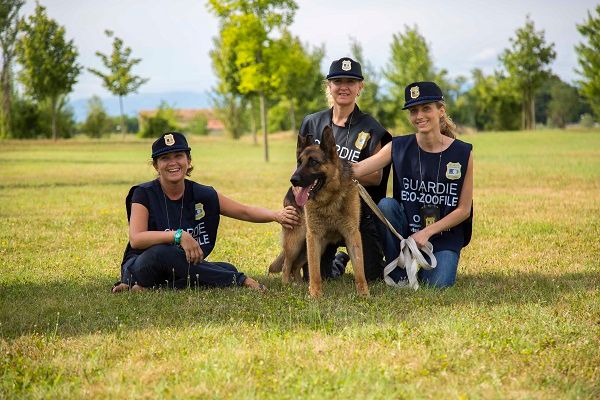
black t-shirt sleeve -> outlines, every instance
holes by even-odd
[[[144,189],[140,187],[137,187],[134,191],[133,193],[131,202],[133,203],[137,203],[141,204],[147,208],[148,209],[150,209],[148,196]]]
[[[305,116],[302,121],[300,126],[299,135],[302,136],[306,136],[307,133],[309,133],[310,127],[309,129],[310,125],[308,116]]]

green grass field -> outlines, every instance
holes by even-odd
[[[279,277],[266,276],[267,266],[279,250],[279,229],[277,224],[250,224],[223,218],[213,260],[229,261],[269,286],[267,295],[240,288],[110,294],[111,284],[119,278],[119,266],[128,234],[123,200],[131,185],[154,178],[149,162],[150,141],[92,140],[0,142],[0,398],[184,398],[319,399],[336,398],[377,399],[424,398],[513,399],[600,398],[600,131],[552,131],[476,134],[461,138],[475,145],[475,217],[473,242],[462,253],[456,287],[446,290],[422,289],[416,292],[394,290],[381,283],[371,285],[371,298],[358,298],[351,275],[325,284],[323,300],[309,300],[306,286],[282,286]],[[237,142],[216,138],[191,138],[195,168],[192,178],[242,202],[278,209],[294,165],[295,139],[289,134],[271,140],[271,163],[262,162],[262,150],[245,139]]]

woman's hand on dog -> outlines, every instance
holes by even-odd
[[[276,215],[275,220],[285,228],[288,229],[293,229],[295,226],[300,224],[300,217],[298,214],[296,209],[292,206],[288,206],[275,213]]]
[[[198,242],[194,239],[192,235],[185,231],[184,231],[181,237],[180,245],[185,252],[188,263],[195,264],[202,262],[204,257],[203,251]]]

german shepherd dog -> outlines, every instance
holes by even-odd
[[[315,144],[312,135],[298,136],[297,154],[298,166],[289,180],[296,189],[296,195],[290,187],[284,199],[284,206],[293,205],[301,216],[301,225],[291,229],[283,229],[283,253],[270,265],[269,272],[282,272],[282,281],[287,284],[290,280],[301,282],[300,270],[308,260],[309,280],[309,292],[312,297],[322,297],[322,283],[320,271],[320,259],[327,245],[344,240],[352,262],[357,290],[360,295],[369,296],[369,291],[364,272],[364,263],[361,236],[359,231],[360,211],[360,202],[358,189],[353,180],[352,170],[349,162],[339,159],[332,130],[329,126],[324,129],[321,144]]]

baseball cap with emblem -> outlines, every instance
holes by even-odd
[[[167,132],[160,136],[152,145],[152,158],[155,159],[160,156],[164,154],[175,152],[184,151],[188,152],[192,150],[188,145],[188,143],[184,135],[178,132]]]
[[[415,82],[405,87],[405,102],[403,110],[411,107],[415,105],[441,101],[444,101],[444,97],[442,91],[438,85],[433,82],[424,81],[422,82]]]
[[[348,78],[360,80],[364,80],[362,73],[362,71],[360,63],[348,57],[345,57],[338,60],[333,61],[329,69],[329,73],[326,77],[327,80],[338,78]]]

